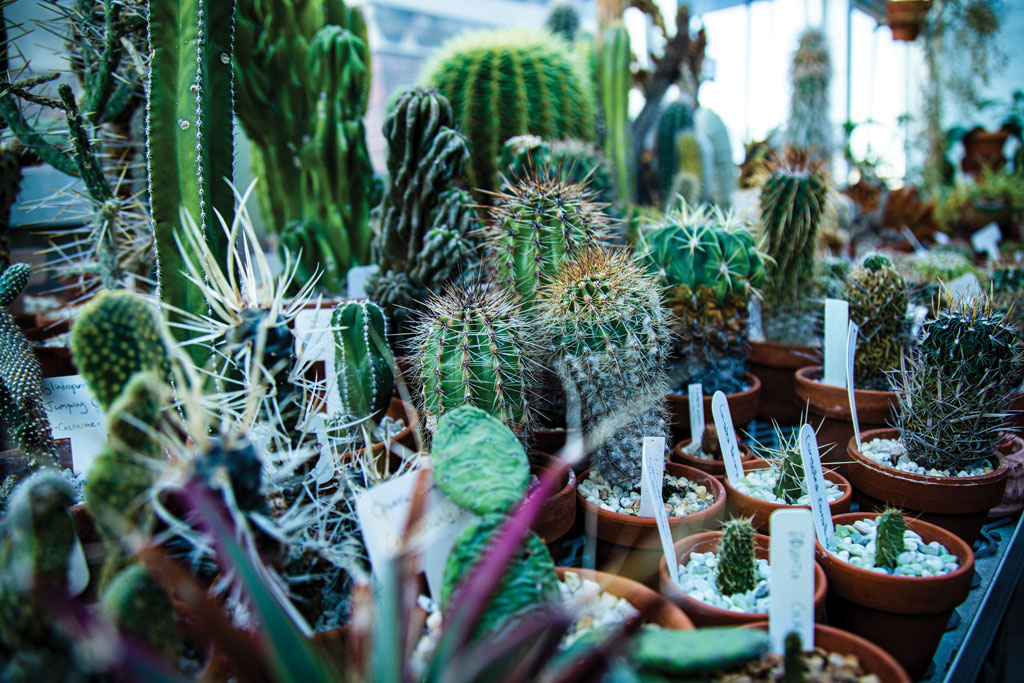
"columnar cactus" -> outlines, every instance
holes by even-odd
[[[481,201],[488,201],[487,192],[499,187],[497,160],[503,142],[513,136],[529,133],[549,139],[570,137],[591,140],[595,131],[593,95],[589,82],[577,67],[564,42],[546,32],[517,31],[484,31],[456,38],[441,49],[437,58],[427,69],[427,83],[437,88],[450,101],[458,128],[468,139],[472,153],[469,174],[470,183]]]
[[[832,126],[830,116],[829,91],[832,69],[826,36],[820,29],[812,28],[804,31],[799,38],[799,45],[793,56],[791,68],[791,83],[792,91],[786,135],[788,144],[803,149],[809,149],[814,159],[829,160],[832,152]]]
[[[511,137],[503,143],[498,162],[498,170],[503,180],[502,189],[509,188],[532,176],[542,175],[551,165],[551,147],[549,143],[543,140],[538,136],[530,134],[524,134]]]
[[[532,408],[530,397],[533,344],[524,318],[505,291],[482,285],[475,285],[465,289],[452,288],[430,300],[418,324],[418,330],[412,343],[419,377],[422,383],[421,406],[430,427],[445,412],[466,404],[476,406],[497,417],[516,433],[523,431],[530,419]]]
[[[567,262],[554,279],[542,289],[537,308],[553,352],[552,362],[565,388],[569,416],[579,413],[584,434],[598,472],[610,482],[628,490],[639,481],[640,461],[638,447],[643,437],[665,434],[664,405],[665,379],[663,366],[667,350],[668,328],[655,280],[623,252],[592,249]]]
[[[696,141],[693,131],[693,106],[682,100],[675,100],[665,106],[658,118],[655,143],[658,181],[663,205],[669,205],[673,196],[672,191],[673,180],[681,169],[680,162],[679,145],[680,135],[688,131],[691,140]],[[697,146],[697,160],[700,161],[700,150]]]
[[[902,352],[909,336],[907,312],[909,299],[906,283],[887,258],[879,255],[872,255],[850,271],[845,282],[845,298],[849,303],[849,317],[860,328],[854,369],[855,385],[860,388],[882,390],[888,389],[887,373],[898,368]]]
[[[724,522],[721,548],[718,554],[718,568],[716,582],[717,588],[722,595],[732,595],[749,591],[756,587],[757,581],[754,529],[748,519],[734,519]]]
[[[385,316],[380,307],[370,301],[351,301],[340,304],[332,313],[331,326],[333,331],[338,392],[341,398],[342,409],[346,416],[355,419],[378,418],[387,410],[394,392],[393,358],[386,341],[387,331]]]
[[[613,169],[617,191],[616,197],[622,202],[630,202],[635,194],[635,180],[632,167],[631,132],[628,109],[629,93],[632,86],[631,60],[632,56],[628,32],[620,20],[603,29],[599,46],[598,75],[602,110],[606,133],[604,148]]]
[[[800,635],[796,632],[791,632],[786,637],[784,643],[783,676],[782,683],[805,683],[807,679],[807,664]]]
[[[886,509],[877,519],[875,565],[880,567],[887,566],[894,569],[898,566],[898,556],[904,552],[905,546],[904,536],[906,529],[906,525],[903,513],[895,509]]]

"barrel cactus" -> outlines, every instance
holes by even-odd
[[[899,555],[903,553],[905,548],[904,538],[906,529],[906,524],[902,512],[896,509],[887,509],[877,518],[875,564],[880,567],[887,566],[894,569],[898,566]]]
[[[887,373],[899,367],[901,355],[910,335],[907,314],[909,299],[906,283],[887,258],[880,255],[871,255],[851,270],[845,281],[845,298],[849,303],[849,318],[860,327],[854,368],[855,386],[863,389],[888,390]]]
[[[732,595],[753,590],[757,584],[757,574],[755,548],[754,529],[749,519],[734,519],[724,522],[721,547],[718,556],[718,568],[716,582],[717,588],[722,595]]]
[[[342,410],[346,418],[360,420],[370,418],[378,419],[387,410],[394,392],[393,358],[386,341],[387,331],[385,317],[381,308],[371,301],[347,301],[336,307],[332,314],[331,325],[333,331],[337,385]]]

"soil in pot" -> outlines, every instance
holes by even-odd
[[[737,427],[746,425],[757,417],[760,393],[762,388],[761,382],[756,375],[748,372],[744,376],[747,388],[741,392],[726,394],[733,423]],[[689,399],[686,393],[668,393],[667,397],[671,434],[673,442],[692,437],[689,433]],[[705,424],[713,424],[713,417],[711,407],[712,395],[705,395],[703,399],[705,420]]]
[[[906,529],[918,534],[923,544],[937,543],[956,558],[956,569],[933,576],[904,576],[856,566],[817,545],[817,559],[828,577],[829,589],[826,606],[830,624],[850,631],[876,643],[899,660],[911,676],[920,677],[928,668],[954,608],[964,601],[969,591],[974,565],[974,557],[970,547],[953,533],[909,516],[905,519]],[[833,517],[836,528],[879,517],[878,513],[849,513]]]
[[[899,431],[894,428],[862,432],[862,442],[868,454],[861,453],[854,438],[848,442],[847,451],[850,462],[848,473],[851,482],[858,492],[858,502],[863,510],[880,511],[889,506],[898,507],[917,519],[934,524],[955,534],[969,544],[975,541],[990,511],[1001,503],[1007,483],[1008,466],[998,462],[995,452],[986,472],[970,472],[968,476],[943,476],[929,473],[897,452],[894,459],[886,451],[899,451]]]
[[[710,473],[721,481],[726,475],[725,465],[718,440],[716,428],[712,425],[707,425],[702,439],[697,442],[687,439],[680,442],[674,447],[669,456],[671,461]],[[760,460],[746,444],[740,444],[741,463],[744,467]]]
[[[795,402],[795,371],[800,368],[820,362],[823,353],[820,346],[795,345],[770,342],[750,342],[749,356],[750,370],[761,382],[762,386],[758,409],[757,418],[768,421],[773,420],[784,426],[794,425],[798,423],[801,413]]]
[[[762,533],[768,533],[770,516],[776,510],[788,507],[802,507],[809,508],[809,503],[805,504],[790,505],[780,501],[774,491],[778,473],[771,462],[761,461],[744,467],[745,477],[735,485],[726,478],[722,480],[727,493],[727,506],[730,516],[750,518],[755,529]],[[853,500],[853,488],[850,482],[836,472],[826,469],[824,473],[830,501],[829,506],[833,515],[849,512]],[[801,496],[807,496],[805,489]]]

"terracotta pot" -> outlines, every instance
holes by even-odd
[[[405,421],[406,427],[386,442],[382,441],[372,444],[372,453],[376,460],[376,466],[381,474],[385,474],[385,468],[391,472],[395,471],[400,465],[403,456],[394,451],[393,445],[397,443],[413,451],[418,449],[416,434],[420,423],[419,415],[414,406],[396,397],[391,402],[385,414],[393,419]],[[361,457],[365,451],[365,446],[355,451],[346,451],[336,455],[344,461],[348,461],[354,456]],[[389,456],[386,460],[378,457],[385,451],[386,446]],[[314,457],[310,462],[311,467],[316,461]]]
[[[761,389],[761,382],[758,377],[749,372],[744,375],[745,381],[751,386],[742,392],[732,393],[726,395],[734,425],[738,427],[746,425],[757,417],[759,400]],[[666,397],[673,440],[677,442],[685,437],[693,437],[689,433],[689,399],[687,394],[670,394]],[[705,424],[713,424],[713,419],[711,407],[712,396],[706,394],[703,399],[705,420]]]
[[[570,467],[566,469],[561,478],[562,484],[561,488],[550,497],[544,505],[539,516],[532,526],[533,530],[543,539],[546,544],[552,544],[566,534],[572,527],[576,518],[576,502],[575,493],[577,485],[576,475]],[[553,456],[538,453],[538,457],[531,465],[531,470],[538,476],[544,472],[561,466]]]
[[[751,372],[761,380],[762,387],[758,411],[758,418],[768,421],[773,420],[784,426],[797,424],[801,414],[795,403],[795,371],[800,368],[821,361],[822,351],[820,346],[797,345],[766,342],[750,342],[748,358]]]
[[[970,589],[974,566],[974,557],[969,545],[954,534],[939,527],[908,516],[906,520],[907,528],[919,534],[925,543],[937,541],[958,558],[959,567],[946,575],[932,577],[907,577],[890,575],[858,567],[843,561],[816,545],[816,555],[829,580],[827,608],[830,623],[864,637],[880,646],[902,663],[912,677],[920,677],[928,668],[954,609],[965,600]],[[851,524],[858,520],[877,517],[878,513],[850,513],[834,517],[835,524]]]
[[[659,567],[661,593],[682,609],[698,628],[718,626],[737,626],[768,619],[768,613],[744,613],[719,608],[692,597],[672,581],[668,571],[666,559],[662,557]],[[693,552],[706,553],[719,551],[722,541],[723,531],[710,531],[693,535],[676,542],[674,546],[678,564],[685,564]],[[827,585],[825,574],[819,565],[815,562],[814,571],[814,593],[815,619],[819,620],[823,617]],[[769,559],[770,537],[762,534],[755,534],[755,554],[760,559]]]
[[[639,610],[651,609],[647,622],[671,630],[694,630],[694,624],[683,611],[663,596],[650,588],[636,581],[620,576],[599,571],[580,568],[556,567],[559,579],[563,579],[566,573],[574,573],[585,579],[598,583],[604,591],[626,600]]]
[[[894,40],[911,42],[915,40],[918,36],[925,17],[931,5],[931,0],[887,0],[886,5],[886,12],[887,18],[886,23],[890,26]]]
[[[759,532],[767,534],[769,530],[769,522],[771,514],[778,509],[799,508],[810,509],[810,506],[793,506],[765,501],[742,493],[732,486],[726,477],[722,482],[727,494],[727,508],[730,516],[751,518],[752,524]],[[834,471],[826,469],[823,474],[827,481],[837,484],[843,492],[842,496],[828,505],[833,516],[850,511],[853,499],[853,488],[848,480]],[[760,461],[744,467],[744,471],[767,468],[771,464],[766,461]]]
[[[840,629],[815,623],[814,632],[815,645],[833,653],[855,656],[865,671],[876,676],[878,680],[884,683],[911,683],[912,679],[893,656],[870,641],[856,635]],[[742,628],[757,628],[763,630],[769,630],[769,621],[764,621],[746,625]]]
[[[1003,498],[1000,504],[990,510],[988,518],[1000,518],[1014,514],[1024,509],[1024,439],[1016,435],[1007,434],[1005,439],[997,446],[1001,459],[1006,465],[1008,470],[1007,483]]]
[[[686,454],[683,450],[691,443],[691,439],[686,439],[675,445],[669,456],[671,462],[691,467],[709,473],[721,482],[726,476],[724,460],[714,460],[701,458]],[[747,445],[741,443],[739,446],[741,454],[741,465],[745,467],[761,460],[751,450]]]
[[[1005,166],[1006,160],[1002,150],[1010,135],[1007,130],[988,131],[980,127],[976,127],[966,133],[962,139],[964,150],[964,155],[961,161],[961,169],[975,178],[979,177],[984,167],[996,171],[1000,170]]]
[[[1024,392],[1015,392],[1009,396],[1007,410],[1010,414],[1008,418],[1010,425],[1010,429],[1016,433],[1024,435]]]
[[[583,524],[588,538],[592,532],[597,538],[597,566],[615,568],[614,573],[654,586],[657,585],[658,563],[663,554],[655,518],[627,515],[606,510],[587,501],[577,488],[577,499],[584,515]],[[714,494],[714,503],[708,508],[686,516],[667,518],[674,541],[698,532],[717,529],[725,514],[725,490],[720,482],[705,472],[667,461],[666,472],[677,477],[681,476],[703,485]],[[588,470],[580,476],[580,482],[587,478],[592,470]]]
[[[418,382],[418,378],[415,371],[415,365],[413,357],[408,355],[402,355],[394,357],[398,368],[402,380],[410,393],[414,392],[415,388],[419,386]]]
[[[827,452],[822,448],[822,462],[842,474],[846,474],[847,462],[843,447],[854,435],[854,431],[847,389],[821,383],[823,372],[822,366],[808,366],[798,370],[795,377],[797,399],[800,406],[807,406],[809,423],[816,429],[819,448],[831,443],[834,447]],[[898,399],[895,392],[855,389],[855,399],[861,432],[888,427],[894,419]]]
[[[881,464],[863,455],[857,447],[855,439],[851,439],[846,449],[851,461],[848,472],[850,480],[858,492],[858,501],[862,510],[881,511],[887,506],[899,507],[914,517],[941,527],[955,534],[969,544],[974,542],[990,510],[1001,503],[1006,487],[1009,467],[1001,463],[993,472],[973,477],[944,477],[915,474]],[[878,438],[898,439],[898,429],[880,429],[862,433],[862,443]]]

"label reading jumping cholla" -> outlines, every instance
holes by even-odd
[[[44,378],[42,388],[44,409],[50,422],[52,433],[60,452],[62,444],[66,447],[70,443],[70,463],[62,459],[61,466],[70,468],[77,473],[85,473],[106,442],[105,417],[102,409],[81,374],[57,377]]]

